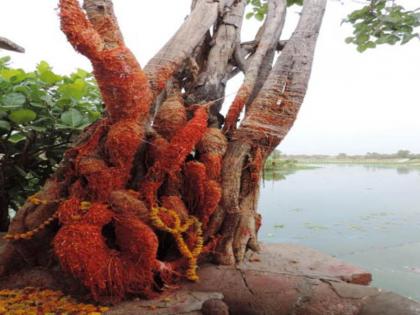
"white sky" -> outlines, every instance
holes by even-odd
[[[351,30],[350,26],[340,26],[341,19],[361,5],[350,0],[344,4],[330,0],[319,39],[309,90],[295,126],[279,149],[287,153],[312,153],[335,154],[342,152],[356,154],[368,152],[394,152],[400,149],[407,149],[413,152],[420,152],[420,106],[419,102],[420,80],[420,41],[415,41],[404,46],[388,47],[384,46],[361,54],[356,51],[355,47],[344,43],[344,38],[350,34]],[[73,50],[60,31],[56,8],[58,1],[44,0],[0,0],[0,36],[8,37],[26,48],[26,53],[22,55],[1,51],[0,55],[12,54],[14,66],[32,70],[40,60],[47,60],[58,73],[68,73],[78,68],[90,69],[89,62]],[[117,15],[128,46],[133,50],[143,66],[173,34],[189,12],[190,0],[166,0],[144,1],[114,0]],[[257,22],[247,21],[243,33],[244,40],[251,38],[257,26]],[[239,78],[227,87],[230,100],[241,82]],[[292,8],[287,35],[298,17],[296,8]]]

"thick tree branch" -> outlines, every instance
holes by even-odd
[[[220,127],[220,122],[218,116],[222,105],[225,92],[226,84],[229,74],[229,63],[234,53],[236,45],[240,38],[240,32],[242,25],[243,16],[245,11],[246,1],[242,0],[235,3],[232,2],[231,6],[225,7],[225,13],[221,22],[218,26],[217,31],[213,40],[213,44],[208,56],[205,70],[200,74],[196,83],[192,91],[189,91],[189,103],[197,103],[205,101],[217,101],[213,103],[210,109],[210,122],[212,127]]]
[[[104,41],[106,49],[115,48],[123,44],[123,37],[118,26],[114,12],[112,0],[85,0],[83,7],[85,10],[90,21],[95,29]]]
[[[166,83],[181,66],[187,58],[191,55],[193,51],[202,41],[209,28],[215,23],[218,15],[218,1],[214,0],[199,0],[191,14],[173,37],[168,42],[149,62],[145,67],[145,71],[149,79],[154,95],[158,95],[165,87]],[[153,108],[151,112],[156,112]]]
[[[17,52],[24,53],[25,51],[25,49],[17,44],[6,38],[2,37],[0,37],[0,48],[3,49],[12,51]]]
[[[283,50],[281,55],[255,100],[251,104],[244,120],[239,129],[234,132],[224,161],[223,184],[223,204],[227,213],[221,232],[223,239],[218,248],[218,258],[220,263],[231,264],[234,260],[240,261],[243,257],[244,250],[250,245],[246,242],[253,240],[255,236],[249,234],[249,221],[254,221],[256,217],[250,216],[249,208],[242,208],[240,199],[231,199],[230,196],[236,196],[243,188],[235,178],[239,170],[246,169],[242,162],[234,166],[239,168],[235,171],[229,168],[227,164],[230,160],[250,153],[250,148],[254,147],[261,148],[264,160],[273,149],[281,142],[292,126],[304,97],[310,76],[315,46],[327,0],[305,0],[300,21],[295,31]],[[246,234],[238,232],[246,230]],[[241,157],[238,161],[244,161]]]
[[[311,73],[313,58],[317,39],[326,5],[325,0],[305,0],[302,15],[298,25],[295,31],[290,39],[287,43],[262,89],[255,100],[251,105],[246,117],[242,123],[240,128],[233,138],[244,141],[252,133],[252,141],[264,146],[270,150],[276,147],[286,135],[292,126],[303,101]]]
[[[78,51],[90,59],[103,97],[108,114],[113,122],[123,119],[129,119],[140,122],[148,119],[149,108],[152,101],[152,95],[145,75],[133,54],[124,44],[116,19],[113,13],[111,1],[86,0],[85,6],[88,10],[90,21],[76,0],[60,0],[60,12],[62,29],[70,42]]]
[[[261,38],[255,53],[252,58],[246,70],[244,81],[228,112],[224,127],[224,132],[229,132],[236,127],[236,123],[243,108],[246,104],[252,102],[252,98],[256,93],[255,89],[258,85],[260,88],[263,84],[258,84],[258,81],[263,82],[271,69],[271,63],[284,25],[286,10],[286,4],[284,0],[272,0],[268,2],[268,12],[266,20],[261,32]]]

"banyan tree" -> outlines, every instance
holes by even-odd
[[[269,0],[265,20],[253,41],[241,42],[241,31],[247,0],[193,0],[188,18],[164,47],[142,68],[124,41],[110,0],[85,0],[82,8],[77,0],[60,0],[59,11],[62,29],[73,48],[90,60],[106,109],[103,118],[87,128],[65,155],[58,169],[39,192],[29,198],[13,219],[7,235],[8,242],[0,257],[0,275],[16,274],[34,266],[51,269],[82,284],[96,301],[114,303],[130,296],[154,297],[163,288],[181,279],[197,280],[197,269],[204,260],[220,264],[234,264],[243,260],[247,251],[259,251],[257,235],[262,220],[257,210],[260,183],[265,160],[284,138],[294,123],[308,86],[315,46],[327,0],[305,0],[296,29],[289,39],[280,41],[287,10],[285,0]],[[242,71],[244,80],[225,117],[220,112],[224,102],[226,83]]]

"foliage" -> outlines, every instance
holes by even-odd
[[[101,116],[102,104],[96,84],[92,76],[87,72],[80,69],[68,76],[61,76],[53,72],[50,66],[44,61],[40,62],[35,71],[31,72],[12,68],[8,64],[11,58],[4,57],[0,59],[0,177],[2,190],[8,192],[9,207],[16,210],[28,196],[36,192],[54,170],[72,139],[78,133]]]
[[[395,45],[396,43],[405,44],[415,38],[420,38],[418,31],[420,26],[420,14],[419,9],[413,10],[406,10],[403,6],[395,4],[395,1],[387,0],[371,0],[370,3],[348,15],[348,17],[343,21],[353,24],[354,27],[353,36],[346,38],[347,43],[356,44],[358,52],[362,52],[370,48],[374,48],[378,45],[383,44]]]
[[[420,35],[419,31],[420,25],[420,8],[413,10],[406,10],[403,6],[396,4],[395,0],[369,0],[366,5],[348,15],[342,22],[354,24],[353,36],[345,38],[346,43],[356,45],[359,52],[363,52],[370,48],[375,48],[377,45],[386,44],[394,45],[398,43],[403,45],[415,38],[420,39]],[[251,11],[245,16],[249,19],[254,17],[259,21],[263,21],[268,9],[267,0],[246,0],[251,7]],[[287,0],[288,6],[295,5],[302,5],[304,0]]]
[[[247,3],[252,7],[250,12],[247,13],[246,18],[250,19],[254,17],[259,21],[262,21],[267,13],[268,7],[268,0],[247,0]],[[287,0],[287,5],[290,6],[294,5],[294,4],[298,5],[302,5],[303,4],[303,0]]]

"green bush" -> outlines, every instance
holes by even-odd
[[[63,155],[64,151],[68,147],[75,135],[100,117],[102,110],[102,103],[96,83],[92,75],[84,70],[79,70],[68,76],[62,76],[54,73],[49,65],[44,60],[39,64],[34,72],[26,72],[21,69],[16,69],[9,66],[10,57],[2,57],[0,62],[0,194],[2,211],[16,210],[28,196],[36,192],[44,182],[56,168]]]

